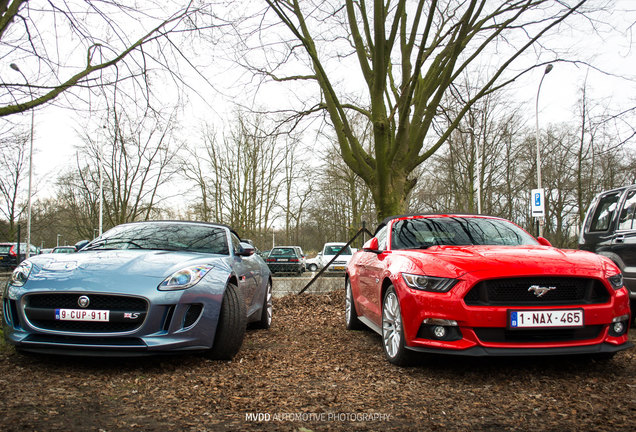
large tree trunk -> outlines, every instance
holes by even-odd
[[[390,166],[378,165],[377,181],[369,182],[365,179],[372,193],[375,205],[377,217],[379,222],[390,216],[392,216],[406,213],[408,195],[416,183],[416,179],[409,179],[408,174],[398,170],[393,170]]]

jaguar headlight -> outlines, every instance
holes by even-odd
[[[10,278],[10,285],[14,286],[19,287],[23,286],[27,281],[30,275],[32,268],[32,263],[28,261],[24,261],[18,265],[13,272]]]
[[[609,277],[608,279],[612,287],[616,290],[621,289],[623,286],[623,277],[621,273],[619,273]]]
[[[408,286],[415,289],[432,292],[448,292],[458,281],[455,279],[435,277],[414,274],[402,273],[402,277]]]
[[[189,288],[197,284],[209,271],[214,266],[208,265],[199,265],[185,268],[174,273],[163,281],[158,287],[159,290],[167,291],[172,290],[181,290]]]

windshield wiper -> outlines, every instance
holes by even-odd
[[[83,250],[91,250],[101,248],[106,245],[129,244],[134,246],[139,249],[147,249],[132,240],[115,240],[103,239],[93,243],[82,249]],[[114,248],[111,247],[103,249],[120,249],[118,248]]]
[[[95,249],[101,247],[105,245],[106,241],[107,240],[103,239],[101,240],[97,240],[81,249],[81,251],[83,251]]]

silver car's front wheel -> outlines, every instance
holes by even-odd
[[[383,347],[388,360],[392,363],[403,366],[409,364],[412,359],[412,353],[405,348],[403,327],[399,300],[393,287],[389,287],[384,296],[382,312],[382,333]]]
[[[273,308],[272,293],[272,284],[270,280],[266,287],[264,301],[262,306],[262,310],[260,320],[256,324],[256,328],[268,329],[270,328],[272,321]]]

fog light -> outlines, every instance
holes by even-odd
[[[434,336],[440,339],[444,338],[445,337],[447,332],[445,327],[441,326],[435,326],[433,329]]]
[[[621,334],[624,332],[625,328],[624,324],[622,322],[618,322],[613,324],[613,332],[617,334]]]
[[[615,317],[610,325],[609,331],[609,335],[615,337],[624,335],[627,331],[628,326],[627,325],[629,319],[629,315],[622,315],[624,316]]]

